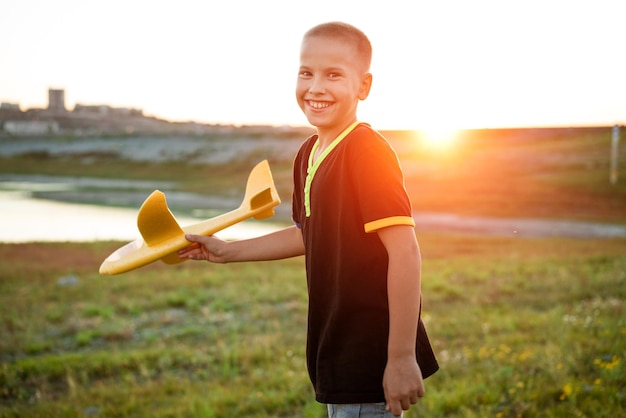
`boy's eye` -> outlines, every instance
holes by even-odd
[[[305,71],[303,70],[299,72],[299,76],[304,77],[310,77],[312,75],[310,71]]]
[[[328,77],[331,78],[331,79],[340,77],[340,74],[336,72],[333,72],[328,74]]]

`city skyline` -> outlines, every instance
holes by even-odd
[[[626,61],[620,52],[622,35],[621,20],[626,6],[616,0],[589,2],[550,1],[502,2],[493,1],[389,2],[346,1],[338,4],[324,0],[314,4],[297,1],[178,2],[175,7],[145,1],[89,3],[67,0],[51,3],[35,0],[7,4],[0,18],[0,36],[9,42],[0,42],[0,101],[20,104],[21,110],[47,106],[47,89],[63,89],[69,110],[79,103],[142,109],[145,114],[173,121],[192,120],[197,122],[242,125],[308,125],[294,100],[300,38],[309,27],[325,21],[343,20],[362,28],[371,39],[374,49],[373,67],[374,83],[370,97],[360,105],[359,118],[381,129],[476,128],[613,125],[626,123]]]

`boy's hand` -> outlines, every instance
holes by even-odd
[[[225,262],[220,255],[220,248],[225,242],[213,236],[204,236],[187,234],[185,238],[192,243],[178,252],[179,257],[196,260],[204,260],[217,263],[221,263]]]
[[[400,416],[403,410],[408,410],[411,404],[416,404],[419,398],[423,397],[425,393],[425,389],[422,374],[414,356],[408,356],[400,359],[389,359],[386,366],[383,379],[383,386],[388,410],[392,412],[394,416]]]

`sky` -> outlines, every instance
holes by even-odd
[[[626,27],[624,23],[626,0],[529,0],[517,1],[495,0],[380,1],[360,0],[179,0],[175,1],[137,0],[22,0],[3,2],[0,15],[0,101],[20,104],[21,109],[47,106],[47,88],[65,88],[66,105],[70,111],[77,104],[102,104],[143,109],[144,114],[166,119],[228,124],[308,125],[294,98],[302,33],[318,23],[339,20],[356,25],[368,35],[373,45],[373,86],[369,97],[360,104],[358,117],[379,129],[437,129],[605,125],[626,124]]]

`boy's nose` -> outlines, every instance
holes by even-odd
[[[325,85],[324,80],[320,77],[314,77],[311,81],[311,83],[309,87],[309,93],[313,94],[317,94],[324,93],[325,89]]]

